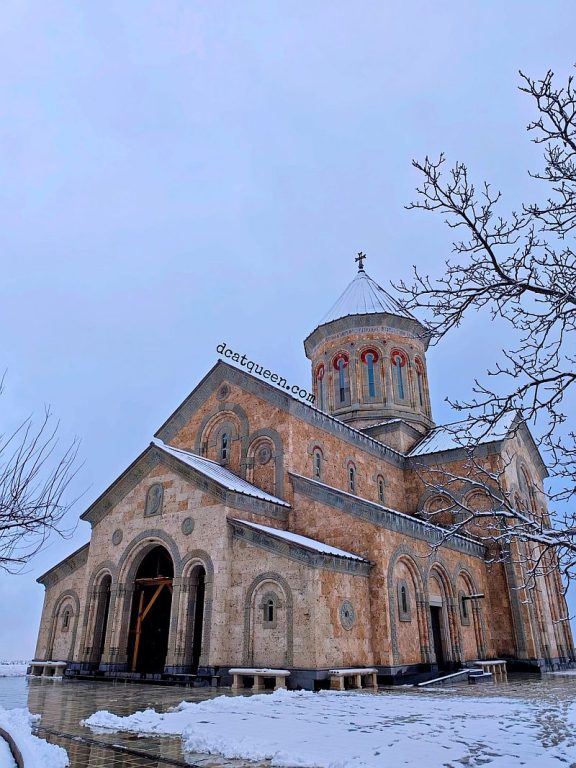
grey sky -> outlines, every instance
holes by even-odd
[[[221,341],[308,389],[310,373],[301,343],[354,275],[354,254],[367,251],[366,270],[383,285],[408,274],[412,262],[439,273],[451,241],[439,218],[404,210],[418,180],[410,159],[445,150],[449,158],[466,160],[476,179],[487,178],[505,191],[505,204],[515,207],[531,193],[526,168],[537,166],[539,155],[524,131],[534,112],[527,96],[517,92],[519,67],[535,77],[552,68],[564,79],[576,59],[574,1],[370,2],[131,0],[92,3],[4,0],[0,13],[0,249],[3,279],[0,284],[1,366],[8,370],[6,391],[0,403],[5,426],[50,403],[61,421],[63,441],[79,435],[84,463],[77,487],[89,488],[74,517],[116,477],[148,443],[155,430],[212,366]],[[44,591],[33,579],[89,538],[89,526],[82,523],[71,541],[54,540],[23,576],[0,576],[0,659],[32,656]],[[444,398],[468,394],[473,375],[481,375],[501,346],[487,318],[481,316],[428,355],[434,415],[438,423],[449,418]]]

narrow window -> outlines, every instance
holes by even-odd
[[[222,461],[227,461],[229,456],[229,440],[228,435],[226,432],[221,435],[221,445],[220,456]]]
[[[419,403],[422,408],[424,404],[423,388],[422,379],[423,381],[423,376],[422,372],[418,366],[417,371],[417,382],[419,399]]]
[[[356,486],[355,479],[355,469],[352,465],[349,468],[349,488],[350,492],[355,493]]]
[[[399,399],[403,400],[405,398],[404,389],[403,375],[402,370],[402,359],[400,355],[396,355],[394,360],[396,368],[398,395]]]
[[[462,615],[463,619],[467,619],[468,617],[468,602],[465,597],[466,596],[462,596],[461,600],[462,602]]]
[[[369,397],[373,399],[376,395],[375,389],[374,372],[374,356],[371,352],[366,355],[366,359],[368,370],[368,383]]]
[[[275,617],[274,614],[275,607],[274,600],[270,598],[267,601],[265,605],[265,622],[273,622]]]
[[[401,607],[403,615],[408,613],[407,591],[406,588],[403,584],[401,587]]]
[[[341,403],[345,402],[345,362],[343,358],[338,359],[339,383],[339,398]]]
[[[349,373],[347,369],[349,364],[349,359],[347,355],[343,353],[339,353],[333,360],[332,364],[336,374],[334,381],[334,399],[337,408],[350,402],[350,390]]]
[[[66,610],[63,615],[63,619],[62,628],[64,629],[68,629],[69,625],[70,617],[70,611]]]
[[[322,459],[320,451],[316,450],[314,453],[314,476],[317,480],[321,478],[321,463]]]
[[[384,502],[384,483],[383,478],[379,477],[378,480],[378,498],[380,502]]]
[[[317,393],[319,402],[319,406],[320,410],[324,410],[324,389],[323,385],[324,371],[324,365],[322,364],[318,367],[316,376],[317,388]]]

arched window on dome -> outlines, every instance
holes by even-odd
[[[393,373],[394,389],[397,400],[405,401],[407,394],[406,370],[408,361],[407,358],[406,353],[398,349],[393,349],[391,352],[391,362]]]
[[[418,403],[421,408],[425,408],[425,397],[424,393],[425,389],[424,384],[424,367],[420,357],[415,357],[415,364],[417,383]]]
[[[349,359],[347,355],[343,353],[339,353],[333,360],[333,366],[336,372],[335,381],[335,406],[338,408],[350,404],[350,390],[349,367]]]
[[[324,380],[325,368],[323,363],[317,367],[316,372],[315,378],[316,386],[316,394],[318,401],[318,406],[320,410],[325,410],[324,397]]]
[[[361,360],[363,364],[364,396],[364,400],[373,400],[379,397],[380,381],[378,368],[377,364],[379,360],[378,352],[374,349],[370,348],[365,350],[361,353]]]

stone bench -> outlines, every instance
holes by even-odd
[[[47,677],[58,678],[62,677],[67,664],[66,662],[58,661],[35,661],[30,662],[30,670],[27,675],[35,677]]]
[[[347,679],[349,688],[361,689],[363,687],[377,690],[378,685],[377,680],[377,670],[374,668],[352,668],[348,669],[333,669],[328,671],[330,676],[330,690],[345,690],[345,685]],[[367,678],[364,687],[362,684],[363,678]]]
[[[507,674],[506,661],[502,660],[478,660],[474,662],[474,666],[480,669],[485,673],[490,673],[492,676],[494,681],[502,682],[503,681],[507,681]]]
[[[228,671],[233,677],[232,690],[240,690],[244,688],[244,677],[253,677],[252,691],[261,691],[265,690],[264,678],[275,678],[275,683],[274,690],[281,688],[286,689],[286,679],[290,674],[289,670],[262,668],[233,668]]]

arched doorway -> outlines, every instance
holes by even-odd
[[[172,559],[164,547],[156,546],[145,556],[136,572],[130,622],[128,649],[129,669],[134,672],[151,673],[163,673],[167,653],[172,599],[174,569]]]
[[[206,570],[202,565],[198,565],[193,570],[190,577],[191,596],[190,613],[192,622],[191,633],[192,643],[190,664],[191,663],[191,672],[196,673],[199,666],[202,650],[202,643],[204,623],[205,596],[206,580]]]
[[[445,603],[443,596],[444,591],[441,583],[439,579],[436,575],[431,575],[429,581],[429,599],[432,647],[435,655],[437,667],[441,670],[446,669],[447,665],[447,655]]]

